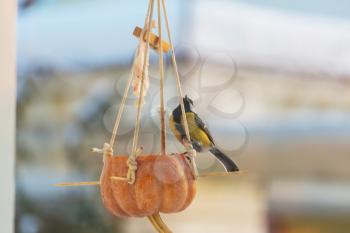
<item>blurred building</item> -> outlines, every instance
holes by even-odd
[[[334,1],[326,0],[299,1],[285,0],[213,1],[169,1],[169,15],[176,45],[176,52],[185,92],[195,99],[196,109],[209,124],[219,146],[237,161],[245,173],[234,178],[200,180],[198,198],[188,210],[178,215],[165,216],[174,232],[220,232],[325,233],[345,233],[349,228],[348,219],[350,215],[349,196],[349,176],[350,97],[349,90],[350,32],[349,3],[345,0]],[[17,196],[16,233],[69,232],[152,232],[145,219],[116,220],[102,208],[97,188],[69,189],[57,189],[48,185],[59,182],[98,179],[101,167],[101,158],[90,156],[90,148],[108,140],[110,127],[121,96],[137,41],[131,34],[134,27],[143,23],[147,1],[48,1],[23,2],[18,21],[18,52],[17,162]],[[158,151],[156,109],[158,105],[157,64],[154,53],[151,58],[151,88],[146,104],[141,139],[146,151]],[[134,99],[130,96],[125,119],[122,123],[118,153],[128,153],[134,117]],[[168,113],[176,104],[175,91],[169,57],[167,57],[167,105]],[[211,156],[198,156],[198,165],[203,173],[222,169]],[[173,151],[182,150],[169,133],[169,148]]]

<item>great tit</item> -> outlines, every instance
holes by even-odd
[[[188,124],[191,141],[193,147],[197,152],[201,152],[209,150],[222,164],[225,168],[227,172],[232,172],[239,171],[238,166],[226,155],[217,148],[211,135],[206,125],[197,114],[193,111],[193,101],[187,96],[183,99],[185,111]],[[186,139],[186,135],[184,127],[184,123],[182,117],[181,105],[178,105],[173,111],[171,117],[170,115],[169,124],[171,129],[176,138],[183,144],[185,143]]]

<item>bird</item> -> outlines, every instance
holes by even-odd
[[[204,152],[209,150],[221,163],[224,167],[227,172],[235,172],[239,171],[239,169],[235,162],[226,155],[216,146],[212,136],[207,126],[194,110],[194,105],[192,100],[186,95],[183,99],[184,106],[191,140],[192,147],[198,152]],[[169,118],[169,124],[170,128],[177,139],[180,143],[185,144],[187,141],[186,133],[184,127],[184,123],[182,118],[182,114],[181,105],[179,104],[172,112]]]

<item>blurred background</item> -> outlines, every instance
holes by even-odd
[[[207,122],[219,146],[240,165],[243,175],[221,178],[203,178],[199,180],[197,198],[187,210],[179,214],[163,216],[173,232],[308,233],[348,233],[350,228],[350,145],[350,2],[346,0],[276,0],[174,0],[168,2],[168,9],[184,91],[195,100],[196,110]],[[142,26],[148,1],[83,0],[19,0],[17,53],[18,59],[16,197],[16,233],[135,232],[154,232],[147,219],[118,219],[107,212],[101,202],[98,187],[57,188],[50,185],[61,182],[98,180],[102,166],[102,158],[90,152],[91,147],[99,147],[110,138],[113,122],[130,69],[137,42],[132,33],[135,26]],[[157,112],[159,104],[157,65],[156,53],[151,52],[151,84],[142,117],[141,143],[146,153],[159,152],[159,126]],[[117,154],[129,154],[135,116],[135,98],[129,93],[126,110],[118,136]],[[177,104],[174,76],[168,55],[166,59],[166,101],[168,114]],[[198,155],[197,162],[201,173],[222,171],[222,167],[208,154]],[[168,131],[169,152],[184,151]]]

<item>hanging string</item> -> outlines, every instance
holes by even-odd
[[[159,51],[159,64],[160,84],[160,123],[161,127],[160,132],[161,152],[162,155],[166,155],[166,131],[165,120],[164,99],[164,74],[163,53],[162,33],[161,12],[161,4],[160,0],[157,0],[158,10],[158,23],[159,43],[158,47]]]
[[[109,145],[111,145],[112,149],[116,143],[116,137],[117,133],[124,110],[126,101],[130,88],[133,78],[133,72],[131,72],[128,79],[127,83],[122,99],[119,109],[118,114],[117,114],[113,130]],[[134,59],[132,67],[132,69],[134,68],[136,59]]]
[[[143,70],[141,80],[141,84],[137,106],[137,113],[135,127],[133,140],[132,147],[132,151],[130,156],[129,161],[134,162],[136,161],[136,154],[138,143],[140,127],[141,119],[141,112],[144,95],[143,97],[144,81],[144,80],[147,62],[144,62],[143,66]],[[148,25],[146,28],[147,37],[146,44],[146,50],[144,56],[144,61],[146,61],[148,56],[149,56],[149,51],[150,31],[152,23],[154,4],[154,0],[150,0],[149,2],[150,6],[150,12],[148,21]]]
[[[138,52],[139,48],[138,48],[135,54],[133,61],[132,67],[126,86],[118,112],[113,129],[110,141],[110,145],[112,149],[116,143],[116,139],[117,133],[125,107],[126,100],[128,95],[133,78],[133,71],[135,67],[136,61],[136,53]],[[144,27],[146,31],[148,30],[147,25],[150,19],[150,16],[151,4],[149,4],[147,12],[144,23]],[[139,46],[143,41],[143,34],[141,34],[139,40]]]
[[[180,106],[181,106],[182,117],[183,123],[185,130],[187,142],[184,143],[186,149],[189,156],[190,162],[190,166],[192,167],[192,171],[195,178],[199,177],[198,176],[198,171],[195,160],[196,152],[193,148],[191,141],[188,123],[186,115],[185,110],[182,91],[181,84],[180,76],[179,74],[177,65],[176,60],[174,47],[171,36],[170,29],[165,0],[162,0],[163,9],[166,25],[168,37],[171,49],[171,54],[172,62],[176,77],[176,83]]]
[[[167,11],[166,7],[165,0],[162,0],[163,10],[163,12],[165,19],[167,31],[169,41],[171,50],[171,54],[172,62],[176,77],[177,89],[180,104],[182,113],[182,118],[184,122],[184,126],[186,135],[186,137],[189,144],[191,141],[189,130],[189,128],[186,115],[185,110],[183,99],[183,95],[181,86],[181,82],[176,61],[175,52],[171,36]]]

